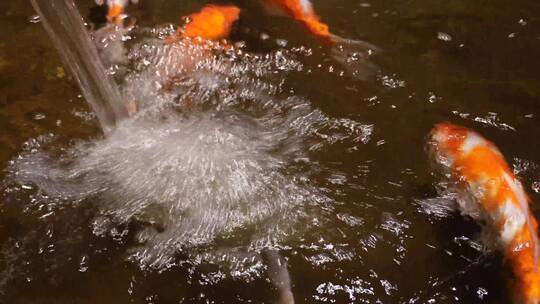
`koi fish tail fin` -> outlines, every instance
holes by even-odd
[[[377,74],[380,70],[378,66],[370,60],[370,57],[381,52],[381,49],[367,42],[343,38],[336,35],[330,34],[329,38],[332,45],[332,57],[343,66],[348,73],[354,78],[362,80],[369,80],[374,79]]]

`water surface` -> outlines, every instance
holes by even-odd
[[[382,71],[374,81],[362,81],[350,77],[332,57],[331,52],[290,19],[267,16],[257,5],[247,1],[232,1],[245,9],[232,41],[245,41],[244,53],[272,54],[267,63],[239,57],[231,61],[238,70],[210,62],[193,78],[198,86],[184,79],[175,84],[175,94],[192,87],[185,97],[198,97],[191,111],[159,108],[127,123],[106,140],[75,83],[62,69],[61,62],[29,3],[14,1],[0,4],[0,177],[3,181],[0,204],[0,302],[11,303],[207,303],[272,303],[277,295],[265,272],[264,258],[259,254],[263,248],[276,247],[287,260],[297,303],[508,303],[507,271],[499,254],[482,252],[479,235],[480,227],[471,220],[452,213],[441,218],[422,209],[424,199],[436,198],[435,183],[424,148],[425,137],[434,123],[446,120],[472,127],[498,144],[536,203],[540,176],[538,70],[540,4],[532,1],[451,2],[409,1],[356,2],[351,0],[313,1],[316,9],[337,35],[371,42],[384,50],[375,60]],[[143,28],[182,22],[180,18],[202,7],[202,1],[144,1],[130,10]],[[184,215],[185,209],[165,209],[195,198],[209,204],[201,214]],[[146,80],[144,73],[124,75],[134,86],[123,84],[132,93]],[[148,108],[163,101],[145,89],[146,99],[137,101]],[[178,178],[184,178],[192,194],[168,192],[179,187]],[[83,15],[89,16],[93,1],[77,1]],[[204,232],[189,232],[188,227],[208,227]],[[260,68],[257,75],[237,73]],[[214,206],[231,206],[225,212]],[[200,220],[187,223],[177,218]],[[222,223],[216,227],[199,224]],[[531,210],[540,215],[535,203]],[[199,192],[210,187],[213,192]]]

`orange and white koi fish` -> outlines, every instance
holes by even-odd
[[[312,4],[309,0],[261,0],[262,5],[270,12],[276,14],[285,14],[304,24],[311,33],[333,47],[332,52],[334,59],[341,63],[344,68],[357,78],[366,80],[372,78],[378,70],[377,66],[367,60],[369,56],[380,51],[378,47],[363,41],[343,38],[331,33],[328,25],[321,20],[320,16],[316,14]]]
[[[112,23],[118,24],[122,22],[122,21],[125,16],[125,8],[128,4],[129,0],[107,0],[108,9],[107,20]]]
[[[459,204],[475,204],[481,216],[488,226],[496,232],[498,244],[502,248],[515,276],[516,302],[526,304],[535,304],[540,303],[540,271],[538,263],[539,255],[538,227],[537,222],[529,209],[529,199],[520,182],[513,174],[501,153],[494,144],[485,139],[477,133],[466,128],[448,123],[442,123],[435,126],[430,135],[428,147],[436,163],[441,166],[453,182],[470,196],[470,200],[461,202]],[[461,206],[465,213],[470,206]]]
[[[217,41],[229,37],[234,23],[239,19],[240,9],[235,6],[207,5],[198,12],[193,14],[188,17],[189,22],[184,27],[179,29],[176,34],[169,38],[167,42],[172,42],[184,38],[200,38],[212,41]]]
[[[240,10],[237,6],[210,5],[205,6],[198,12],[185,17],[187,24],[179,28],[176,32],[165,39],[165,44],[172,44],[189,39],[188,44],[204,45],[209,42],[213,42],[222,40],[228,38],[232,30],[234,24],[238,19],[240,14]],[[195,68],[196,63],[211,54],[210,50],[206,50],[202,53],[196,52],[191,54],[191,56],[184,56],[181,61],[181,69],[184,73],[188,73]],[[173,87],[177,77],[173,76],[164,83],[163,87],[166,91]],[[224,44],[225,47],[231,47],[227,44]],[[186,103],[191,105],[191,100]]]
[[[311,33],[325,41],[331,44],[360,44],[364,47],[369,49],[370,52],[376,52],[380,49],[366,42],[348,39],[343,38],[331,33],[328,25],[322,21],[320,16],[316,14],[312,4],[309,0],[262,0],[263,6],[267,8],[268,11],[287,15],[304,24]]]
[[[264,0],[263,4],[271,11],[281,10],[286,14],[303,23],[310,32],[326,41],[331,43],[335,42],[332,35],[329,30],[329,26],[321,21],[321,18],[316,14],[310,1],[308,0]]]
[[[126,17],[125,12],[125,7],[131,2],[138,2],[138,0],[95,0],[96,4],[101,6],[106,3],[108,8],[107,19],[109,23],[121,24],[123,19]]]

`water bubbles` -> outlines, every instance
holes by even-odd
[[[442,40],[440,41],[448,42],[452,40],[452,36],[450,34],[442,32],[438,32],[437,35],[437,39]]]
[[[185,253],[190,264],[215,263],[224,267],[223,273],[232,276],[260,276],[261,252],[266,249],[285,246],[290,240],[303,235],[306,228],[297,224],[308,219],[312,225],[323,225],[316,209],[332,202],[310,179],[309,153],[337,143],[354,146],[370,142],[373,126],[347,118],[333,118],[314,108],[308,100],[294,96],[284,97],[282,76],[301,67],[286,49],[263,55],[236,50],[218,43],[194,44],[187,40],[168,45],[153,37],[134,45],[127,55],[133,67],[127,70],[121,88],[126,99],[136,101],[138,112],[130,119],[123,122],[107,138],[78,144],[69,149],[56,164],[43,150],[27,151],[13,166],[14,171],[25,172],[16,177],[38,186],[41,191],[51,196],[76,201],[95,200],[98,213],[92,223],[92,231],[96,236],[109,238],[123,244],[129,234],[134,235],[137,245],[129,251],[129,259],[144,268],[168,269],[182,262],[177,260],[177,252]],[[327,244],[324,255],[331,260],[351,259],[353,255],[349,249],[335,244]],[[345,175],[331,174],[329,182],[343,186],[348,181]],[[306,159],[305,170],[290,170],[295,166],[294,159]],[[342,217],[349,225],[361,225],[361,220],[351,215]],[[80,264],[80,271],[87,271],[87,261],[84,257]],[[72,114],[88,120],[86,112],[74,112]],[[305,48],[298,48],[298,52],[311,52]],[[142,225],[134,228],[129,225],[134,222]]]
[[[420,206],[419,211],[435,219],[439,219],[444,218],[449,216],[456,210],[455,197],[450,195],[434,198],[418,200],[415,202]]]
[[[92,121],[96,119],[96,115],[92,112],[82,111],[73,110],[71,114],[72,115],[75,117],[82,119],[84,121],[88,121],[86,122]]]
[[[382,287],[383,287],[386,294],[390,296],[393,292],[398,290],[397,285],[393,284],[387,280],[380,280],[380,283]]]
[[[441,99],[438,97],[437,96],[434,92],[429,92],[428,95],[428,102],[430,103],[434,103],[436,102]]]
[[[531,189],[536,193],[540,194],[540,181],[534,181],[531,186]]]
[[[89,259],[87,255],[83,255],[80,260],[79,265],[78,271],[82,273],[86,272],[89,268],[88,265],[88,259]]]
[[[406,87],[406,82],[403,80],[402,80],[395,78],[395,75],[392,76],[386,75],[381,78],[383,86],[394,89]]]
[[[482,300],[488,295],[488,291],[484,288],[483,287],[479,287],[476,292],[477,295],[480,300]]]
[[[390,232],[397,236],[398,236],[402,235],[405,231],[405,230],[409,228],[409,223],[395,219],[391,214],[387,213],[386,213],[382,216],[384,217],[383,222],[380,226],[382,229]]]
[[[474,121],[479,122],[483,124],[495,127],[500,130],[507,131],[516,131],[516,129],[512,126],[506,123],[500,121],[500,119],[497,113],[493,112],[488,112],[488,114],[482,117],[478,116],[473,119]]]
[[[345,223],[349,226],[352,227],[356,227],[361,226],[365,223],[364,219],[358,217],[350,214],[341,213],[337,215],[337,218]]]
[[[361,60],[364,58],[364,54],[363,54],[359,52],[353,52],[348,56],[347,61],[348,63]]]
[[[374,295],[375,291],[370,282],[363,280],[359,278],[354,278],[348,280],[342,284],[338,284],[330,282],[323,283],[319,285],[316,289],[317,295],[314,295],[314,299],[320,301],[329,298],[333,298],[340,293],[345,293],[347,296],[349,301],[355,302],[358,301],[364,301],[362,295]]]
[[[42,120],[46,118],[46,115],[42,113],[36,113],[33,115],[33,119],[36,120]]]
[[[41,22],[40,16],[38,15],[33,15],[29,17],[29,22],[35,24],[39,23],[40,22]]]
[[[284,48],[285,47],[288,45],[288,41],[284,39],[276,39],[276,44],[279,46]]]

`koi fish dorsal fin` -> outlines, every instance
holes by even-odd
[[[189,15],[190,21],[184,28],[181,36],[187,38],[194,38],[198,37],[209,40],[218,40],[227,38],[231,31],[233,24],[239,19],[240,10],[237,6],[232,6],[206,5],[200,12]]]

